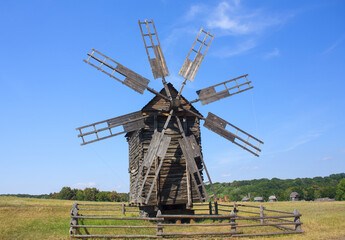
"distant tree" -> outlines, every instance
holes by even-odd
[[[59,193],[58,196],[59,199],[70,200],[74,197],[74,195],[72,189],[69,187],[63,187]]]
[[[96,199],[97,197],[97,201],[110,201],[109,197],[109,193],[111,192],[102,191],[98,193],[97,192]]]
[[[85,188],[84,191],[84,200],[91,201],[96,201],[97,197],[97,195],[99,192],[100,191],[96,188]]]
[[[84,198],[84,194],[83,190],[78,189],[76,193],[76,195],[75,200],[79,200],[80,201],[84,200],[85,196]]]
[[[331,198],[335,198],[336,194],[337,187],[329,186],[325,186],[327,187],[322,188],[320,192],[322,198],[326,198],[327,197]]]
[[[119,193],[115,192],[117,191],[113,191],[109,193],[109,197],[108,195],[110,201],[113,202],[118,202],[120,201],[120,197]]]
[[[337,187],[336,194],[336,200],[345,201],[345,178],[343,178],[339,183]]]

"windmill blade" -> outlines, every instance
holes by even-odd
[[[188,171],[187,170],[187,174],[191,174],[192,180],[201,203],[204,200],[209,201],[210,197],[214,196],[217,197],[216,193],[214,188],[209,174],[202,156],[200,147],[197,143],[194,135],[186,136],[180,120],[176,114],[176,118],[178,125],[178,127],[182,137],[179,141],[180,146],[183,154],[185,158]],[[205,187],[205,183],[203,182],[203,178],[201,177],[201,173],[204,169],[208,178],[208,182],[210,183],[213,194],[212,196],[208,195]],[[203,166],[200,170],[196,163],[196,159],[200,159],[203,165]]]
[[[83,143],[81,145],[89,144],[90,143],[105,139],[125,133],[126,133],[141,129],[145,126],[144,119],[150,116],[150,115],[143,116],[140,110],[132,113],[98,122],[77,128],[75,129],[81,133],[77,136],[82,138]],[[121,126],[123,126],[123,131],[113,132],[114,128]],[[91,139],[84,139],[89,138]]]
[[[143,94],[144,90],[148,87],[149,80],[143,77],[110,58],[98,51],[93,48],[91,54],[88,53],[88,59],[83,61],[87,63],[106,74],[111,77],[131,88],[137,92]],[[95,61],[101,64],[98,66],[94,65],[97,64],[90,61],[92,60],[97,60]],[[102,61],[101,58],[105,58]],[[126,78],[121,81],[124,77]],[[117,65],[115,66],[112,65]]]
[[[250,80],[249,82],[247,78],[248,74],[241,76],[221,83],[202,89],[196,92],[198,93],[199,99],[192,101],[191,102],[191,103],[195,102],[200,101],[202,105],[205,105],[233,95],[249,90],[253,88],[253,86],[250,86],[251,81]],[[216,88],[223,88],[223,90],[220,90],[216,91]]]
[[[209,112],[207,118],[206,118],[203,126],[216,133],[237,145],[251,153],[256,156],[259,157],[258,152],[261,152],[260,145],[264,143],[263,142],[242,130],[221,118]],[[233,131],[235,131],[235,133],[231,132],[225,128],[229,128]],[[257,148],[255,145],[253,144],[257,144]]]
[[[169,73],[165,60],[161,47],[155,26],[153,20],[149,21],[147,19],[143,22],[140,22],[140,20],[138,20],[139,25],[141,32],[141,33],[145,47],[146,52],[150,63],[154,79],[160,78],[164,78],[165,76],[169,76]],[[142,25],[143,25],[147,26],[143,28]],[[152,28],[149,27],[152,26]]]
[[[145,198],[145,204],[147,204],[149,200],[154,187],[165,157],[167,151],[171,140],[171,137],[169,137],[165,135],[161,132],[155,131],[149,146],[148,151],[145,156],[142,164],[142,168],[146,167],[146,173],[144,178],[141,184],[140,185],[139,190],[137,196],[137,201],[142,202],[142,193],[144,189],[145,183],[147,183],[148,177],[155,158],[159,158],[160,159],[160,163],[158,167],[159,168],[155,170],[155,174],[154,177],[150,183],[150,187],[148,192]],[[138,174],[136,182],[136,184],[139,182],[140,174]]]
[[[214,35],[212,35],[208,32],[204,31],[202,27],[197,36],[197,37],[192,46],[192,47],[187,56],[182,67],[179,72],[179,75],[193,82],[196,74],[203,60],[214,37]],[[203,36],[200,35],[204,35],[204,37],[202,40],[198,38]],[[200,43],[199,49],[197,45],[195,44],[199,44]]]
[[[134,184],[136,191],[136,201],[141,201],[141,194],[143,190],[145,184],[147,180],[147,177],[152,166],[153,161],[155,157],[159,157],[164,158],[165,155],[168,147],[170,143],[171,138],[169,137],[164,136],[166,130],[173,114],[174,110],[170,110],[169,114],[161,132],[155,131],[150,142],[150,144],[147,152],[142,163],[141,164],[138,170],[137,176],[135,181]],[[139,187],[139,182],[143,172],[144,168],[145,167],[146,167],[147,171],[143,181],[142,182],[140,186]]]

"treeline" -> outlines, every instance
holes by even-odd
[[[248,196],[250,194],[251,201],[258,196],[262,196],[267,202],[268,196],[275,195],[279,201],[289,201],[291,192],[298,192],[300,196],[300,200],[306,200],[308,201],[326,197],[333,198],[337,200],[343,200],[342,190],[343,186],[339,182],[345,178],[345,173],[341,173],[339,174],[333,174],[327,177],[302,178],[292,179],[284,179],[273,178],[270,180],[266,178],[240,181],[234,181],[230,183],[215,183],[213,184],[218,197],[222,198],[227,195],[230,201],[240,201],[244,196]],[[211,194],[211,190],[210,185],[206,185],[207,193]],[[345,179],[341,182],[345,184]]]
[[[46,199],[49,199],[50,197],[50,195],[48,194],[33,195],[27,194],[0,194],[0,196],[12,196],[16,197],[29,198]]]
[[[72,189],[69,187],[63,187],[60,192],[49,193],[49,198],[52,199],[74,200],[85,201],[99,201],[120,202],[127,202],[129,197],[127,193],[119,193],[115,191],[100,191],[96,188],[85,188],[84,190],[78,189]]]

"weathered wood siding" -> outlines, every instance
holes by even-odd
[[[186,163],[180,147],[178,140],[181,136],[178,129],[176,119],[172,119],[165,134],[171,137],[171,142],[164,160],[160,173],[158,181],[159,183],[159,193],[157,197],[156,188],[153,191],[148,205],[156,205],[158,196],[161,203],[165,205],[180,204],[187,204],[187,186]],[[154,130],[154,126],[157,125],[159,131],[161,131],[167,117],[165,116],[157,116],[157,124],[154,123],[154,116],[145,120],[145,128],[141,130],[137,133],[133,133],[127,136],[129,145],[129,161],[130,183],[130,200],[134,199],[135,188],[134,183],[138,173],[138,169],[143,160],[149,146]],[[182,117],[180,119],[185,128],[186,135],[193,134],[200,146],[200,135],[199,120],[194,117]],[[197,194],[195,188],[192,186],[192,194],[193,202],[198,202]],[[143,196],[147,194],[149,190],[149,185],[145,185]],[[149,179],[154,177],[154,169],[152,169],[149,175]],[[197,163],[199,168],[202,168],[202,164],[200,160]],[[141,180],[144,179],[142,175]]]
[[[148,205],[156,205],[158,200],[163,205],[186,204],[188,199],[187,192],[188,191],[186,169],[186,162],[178,141],[181,137],[175,117],[172,117],[165,134],[172,138],[162,166],[158,180],[159,189],[157,195],[157,186],[153,189]],[[156,115],[145,119],[145,127],[139,131],[130,133],[126,135],[129,146],[129,162],[130,184],[130,201],[134,201],[136,189],[135,182],[138,173],[139,167],[142,163],[145,155],[146,154],[155,129],[161,132],[168,115],[156,112],[160,110],[169,110],[171,104],[162,98],[155,96],[142,110],[142,114],[145,115],[155,114]],[[186,136],[193,134],[195,137],[201,149],[200,127],[200,123],[198,118],[182,109],[177,109],[177,113],[182,123]],[[191,189],[191,194],[193,202],[198,202],[197,193],[194,186],[189,186]],[[172,97],[177,96],[177,90],[170,84],[168,84]],[[142,194],[145,198],[149,190],[150,186],[146,183]],[[154,169],[153,167],[148,177],[150,183],[154,177]],[[192,105],[185,106],[190,110],[200,114]],[[198,169],[202,168],[201,160],[197,160]],[[141,183],[146,172],[144,170],[140,179],[139,183]],[[186,99],[181,96],[181,104],[186,103]],[[163,88],[160,93],[165,95],[165,91]]]

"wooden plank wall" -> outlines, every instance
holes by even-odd
[[[187,204],[187,188],[186,165],[178,140],[181,136],[178,129],[176,119],[172,118],[172,119],[165,134],[171,137],[171,142],[166,155],[160,172],[159,183],[160,200],[162,205]],[[134,200],[133,194],[135,191],[134,183],[138,172],[139,164],[141,164],[149,146],[154,130],[155,125],[157,126],[159,131],[161,131],[167,117],[160,114],[157,118],[157,124],[154,123],[154,117],[150,117],[145,120],[145,127],[137,133],[132,133],[127,135],[127,139],[129,146],[129,161],[130,183],[130,201]],[[186,129],[186,135],[194,134],[199,145],[201,148],[200,127],[199,119],[191,116],[183,116],[179,118],[183,121]],[[157,203],[155,187],[151,196],[148,205],[156,205]],[[197,194],[195,188],[192,187],[192,194],[193,202],[198,202]],[[152,169],[149,175],[149,179],[154,177],[154,169]],[[145,195],[149,190],[148,184],[144,189]],[[202,163],[199,161],[197,162],[199,169],[202,168]]]

